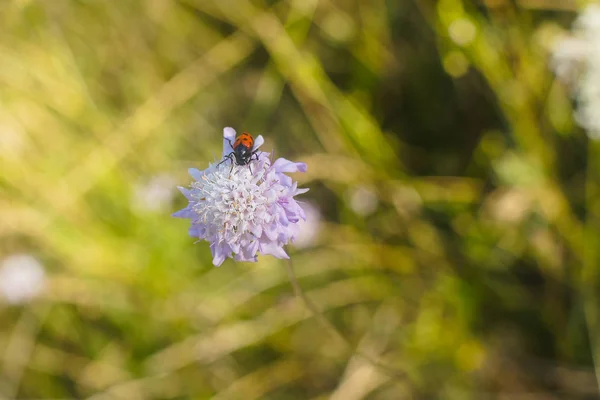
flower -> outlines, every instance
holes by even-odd
[[[155,212],[163,210],[169,207],[171,205],[175,192],[173,187],[174,185],[174,178],[167,174],[160,174],[149,179],[148,181],[135,185],[132,202],[132,206],[136,211],[143,212]]]
[[[377,195],[373,190],[365,186],[360,186],[351,190],[349,198],[350,206],[353,211],[359,215],[365,217],[372,214],[377,210],[379,203]]]
[[[566,81],[573,86],[573,94],[577,99],[578,103],[575,117],[578,124],[585,128],[592,139],[600,139],[600,86],[600,5],[589,5],[578,17],[574,25],[573,35],[558,41],[553,51],[553,57],[551,65],[559,78]]]
[[[273,255],[278,258],[289,258],[282,246],[293,241],[298,232],[298,221],[306,219],[304,211],[293,196],[304,193],[309,189],[298,189],[296,183],[285,173],[304,172],[308,169],[306,163],[297,163],[281,158],[272,163],[269,153],[256,150],[265,142],[261,135],[255,139],[253,150],[257,154],[248,165],[239,166],[230,160],[212,164],[203,172],[191,167],[189,173],[195,180],[189,188],[178,187],[189,201],[189,205],[172,216],[191,219],[190,236],[207,240],[210,244],[214,265],[219,267],[228,256],[238,261],[257,261],[257,253]],[[231,145],[236,136],[235,130],[231,128],[224,128],[224,157],[232,152]]]
[[[310,203],[304,203],[303,207],[306,217],[304,221],[299,221],[299,230],[293,243],[296,248],[302,249],[310,247],[315,243],[321,229],[321,213],[318,207]]]
[[[5,297],[6,301],[13,304],[24,303],[37,296],[43,288],[45,283],[45,272],[43,267],[37,259],[27,254],[14,254],[3,259],[0,265],[0,294]]]

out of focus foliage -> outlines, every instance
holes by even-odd
[[[192,0],[68,1],[20,0],[0,3],[0,259],[21,260],[44,288],[38,294],[5,295],[0,305],[0,397],[22,399],[70,398],[117,399],[518,399],[597,398],[593,356],[597,330],[595,253],[598,225],[589,221],[599,199],[589,197],[600,173],[586,166],[594,153],[584,132],[575,125],[567,86],[556,80],[549,66],[553,40],[566,32],[583,2],[540,0],[370,0],[304,0],[274,1]],[[266,136],[265,148],[280,156],[309,163],[309,172],[295,177],[312,190],[303,197],[312,210],[304,239],[290,250],[300,283],[308,295],[355,348],[397,371],[396,375],[352,353],[324,329],[293,295],[282,261],[262,256],[257,264],[226,262],[221,268],[212,268],[209,247],[188,237],[186,222],[169,217],[186,202],[174,186],[188,184],[187,167],[203,168],[220,154],[223,126]]]

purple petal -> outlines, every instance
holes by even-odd
[[[246,257],[241,254],[237,254],[234,256],[234,260],[242,262],[257,262],[257,256],[250,257]]]
[[[290,223],[297,223],[300,219],[299,215],[296,212],[286,209],[286,217]],[[287,224],[286,225],[287,227]]]
[[[307,172],[307,164],[300,162],[293,162],[284,158],[278,158],[273,165],[273,166],[277,172],[291,173],[296,172]]]
[[[276,223],[272,223],[263,228],[263,232],[267,237],[267,238],[271,240],[275,240],[277,238],[278,234],[277,224]]]
[[[277,258],[284,259],[289,259],[289,257],[282,247],[280,246],[275,242],[270,242],[268,243],[261,243],[260,248],[260,252],[263,254],[269,254]]]
[[[241,244],[237,241],[232,241],[228,242],[229,245],[232,250],[233,253],[236,254],[240,252],[240,248]]]
[[[201,180],[203,175],[204,175],[204,172],[199,170],[195,168],[190,168],[189,167],[188,172],[195,180],[199,181]]]
[[[271,203],[277,200],[278,194],[273,190],[268,190],[264,195],[267,199],[268,202]]]
[[[262,226],[257,224],[251,227],[250,230],[255,237],[259,238],[262,234]]]
[[[252,260],[256,261],[256,254],[258,250],[259,246],[259,242],[257,240],[253,240],[255,241],[252,241],[247,245],[243,247],[241,252],[241,256],[248,260]]]
[[[236,132],[233,128],[229,127],[225,127],[223,131],[224,140],[223,141],[223,157],[229,154],[233,150],[231,146],[232,145],[234,141],[236,136]]]
[[[258,241],[254,241],[242,247],[240,253],[236,254],[235,259],[238,261],[252,262],[256,262],[257,258],[256,253],[258,249]]]
[[[185,208],[176,212],[172,214],[173,217],[180,218],[193,218],[196,214],[188,207]]]
[[[298,213],[302,219],[306,221],[307,218],[306,213],[304,209],[298,202],[294,201],[295,202],[298,208]]]
[[[190,190],[186,188],[181,186],[177,186],[177,187],[184,196],[189,200],[191,199],[191,190]]]
[[[297,222],[300,218],[305,219],[305,215],[304,211],[300,205],[293,199],[288,200],[290,201],[284,202],[280,202],[280,203],[284,209],[286,217],[292,222]]]
[[[278,176],[281,184],[284,186],[290,187],[292,184],[292,178],[282,173],[281,172]]]
[[[188,232],[191,237],[196,237],[201,238],[204,234],[205,230],[204,227],[202,227],[197,225],[193,225],[189,228]]]
[[[217,267],[221,265],[227,257],[231,254],[231,250],[227,244],[228,243],[222,243],[220,244],[216,243],[212,243],[210,247],[213,258],[213,265],[217,266]]]
[[[252,149],[253,151],[257,149],[264,144],[264,138],[261,136],[263,135],[259,135],[255,138],[253,147]]]
[[[279,216],[279,221],[282,226],[287,226],[291,220],[289,219],[288,218],[285,212],[281,212]],[[296,221],[291,221],[294,222]]]

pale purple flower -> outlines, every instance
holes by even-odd
[[[209,241],[214,265],[219,266],[228,256],[238,261],[257,261],[257,253],[269,254],[279,258],[289,258],[282,246],[294,240],[299,228],[298,221],[306,219],[304,211],[293,196],[304,193],[309,189],[298,189],[297,183],[284,173],[304,172],[308,169],[306,163],[295,163],[281,157],[272,163],[269,153],[257,151],[255,159],[247,165],[239,166],[229,161],[213,163],[203,172],[192,167],[188,172],[195,180],[189,188],[178,187],[189,201],[188,206],[172,215],[178,217],[191,219],[190,236]],[[230,142],[234,141],[237,132],[231,128],[225,128],[223,157],[232,152]],[[264,142],[263,136],[257,136],[253,150],[258,149]]]
[[[3,259],[0,263],[0,293],[8,303],[17,304],[26,303],[38,295],[44,289],[46,276],[44,268],[38,260],[29,254],[14,254]]]
[[[293,243],[296,248],[301,249],[311,247],[316,241],[321,229],[321,213],[318,207],[310,203],[303,203],[303,208],[305,212],[306,216],[305,220],[299,222],[299,231],[295,238]]]
[[[351,209],[359,215],[365,217],[374,213],[377,209],[379,205],[379,201],[377,195],[373,190],[368,187],[364,186],[360,186],[353,188],[350,192],[349,201]]]
[[[135,185],[133,191],[132,207],[135,211],[142,212],[154,212],[163,211],[170,207],[176,192],[174,188],[175,180],[171,175],[165,174],[161,174],[155,176],[144,182],[141,182]]]

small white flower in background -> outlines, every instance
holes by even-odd
[[[302,221],[299,221],[299,229],[293,243],[296,248],[306,248],[312,246],[316,240],[321,228],[321,213],[317,207],[309,203],[303,203],[302,208],[305,210],[306,220]]]
[[[575,82],[579,71],[583,65],[589,52],[589,47],[587,42],[579,38],[570,37],[566,37],[559,40],[554,46],[551,63],[552,68],[559,79],[567,84],[571,84]]]
[[[586,7],[575,21],[572,36],[561,40],[556,45],[553,52],[552,66],[557,76],[571,85],[573,93],[578,103],[575,117],[578,124],[585,128],[592,139],[600,139],[600,5],[594,4]]]
[[[151,178],[149,181],[135,185],[134,190],[134,196],[132,202],[132,207],[139,211],[148,211],[155,212],[165,210],[171,206],[175,193],[174,186],[176,182],[173,176],[165,174],[161,174]]]
[[[237,165],[232,156],[229,160],[225,159],[232,152],[231,143],[235,141],[236,133],[232,128],[225,128],[223,156],[225,161],[212,164],[203,172],[192,167],[188,172],[195,179],[190,188],[179,188],[189,201],[188,206],[172,215],[178,217],[191,219],[190,236],[207,240],[210,244],[214,265],[219,267],[228,256],[238,261],[257,261],[257,253],[273,255],[278,258],[289,258],[282,246],[294,241],[299,230],[298,222],[306,217],[304,211],[293,196],[304,193],[309,189],[298,189],[297,184],[285,173],[302,172],[307,171],[307,165],[280,158],[272,163],[269,154],[258,150],[264,141],[261,135],[257,137],[252,148],[254,155],[248,165]]]
[[[351,191],[349,200],[351,209],[356,213],[361,216],[367,216],[373,213],[377,210],[379,203],[378,197],[374,191],[367,187],[363,186],[359,186]]]
[[[0,266],[0,294],[5,298],[7,302],[15,304],[27,302],[37,296],[44,289],[46,275],[42,264],[35,258],[27,254],[17,254],[6,257],[2,260]]]

